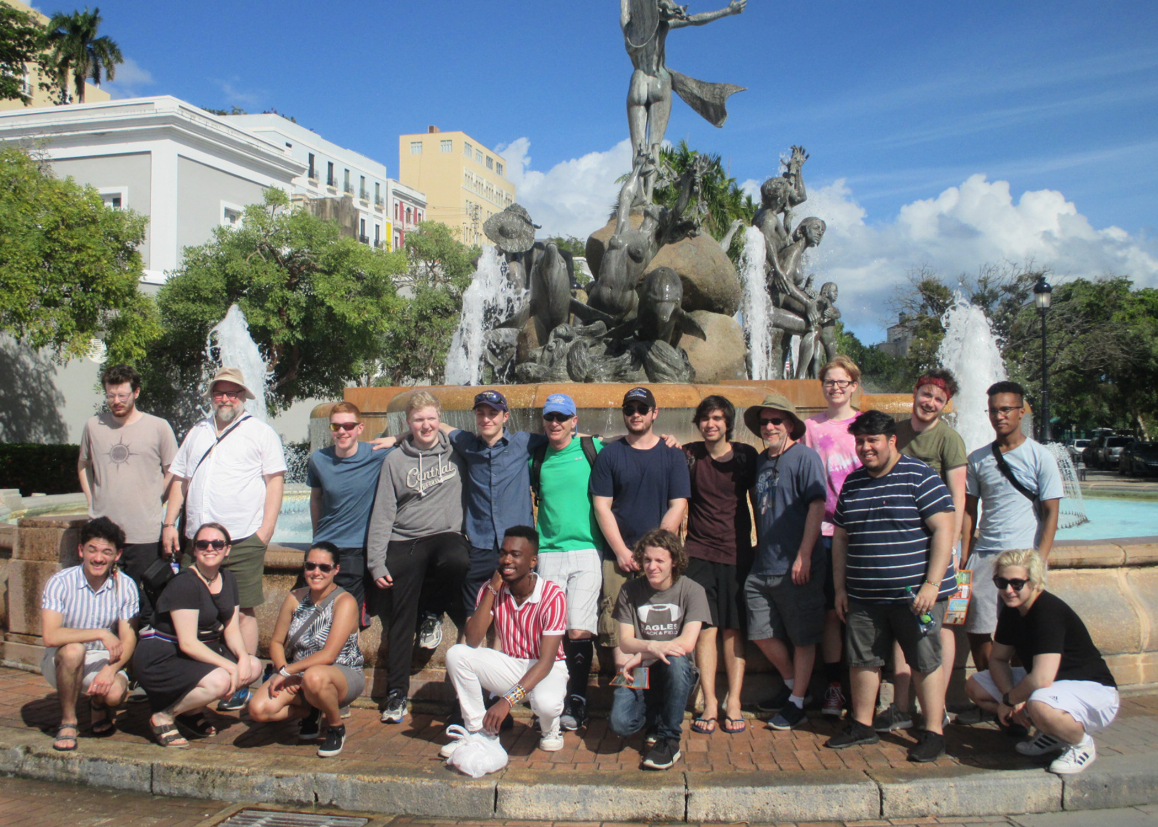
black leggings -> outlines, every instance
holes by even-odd
[[[465,625],[465,616],[461,596],[462,584],[469,566],[469,543],[463,535],[456,533],[443,533],[414,540],[392,541],[387,545],[386,564],[394,585],[382,593],[381,617],[387,642],[386,665],[388,692],[400,691],[408,696],[416,626],[420,610],[438,614],[447,613],[460,629]]]

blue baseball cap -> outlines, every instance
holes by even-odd
[[[551,413],[561,413],[571,417],[577,415],[577,409],[575,403],[569,395],[563,394],[552,394],[548,396],[542,411],[543,415]]]
[[[492,390],[487,390],[481,392],[475,396],[473,408],[477,408],[480,405],[486,405],[502,412],[508,412],[509,410],[506,400],[502,393]]]

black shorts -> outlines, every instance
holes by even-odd
[[[709,561],[694,557],[690,559],[685,575],[702,586],[706,592],[713,626],[722,629],[735,629],[744,632],[747,627],[747,611],[744,595],[744,585],[750,565],[743,568],[739,566],[725,563]]]

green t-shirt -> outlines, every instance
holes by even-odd
[[[602,550],[604,542],[594,512],[589,487],[591,466],[583,452],[579,436],[574,436],[564,450],[558,451],[548,446],[543,464],[540,470],[540,501],[538,511],[539,553],[596,549]],[[594,439],[596,450],[603,450],[601,440]]]
[[[903,454],[920,460],[931,466],[947,485],[949,471],[967,465],[967,456],[963,440],[957,432],[942,421],[920,433],[916,433],[909,419],[897,424],[897,448]]]

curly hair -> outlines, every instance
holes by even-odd
[[[672,579],[673,585],[687,569],[689,561],[687,554],[678,536],[665,529],[657,528],[650,531],[638,540],[633,549],[633,558],[642,571],[643,567],[645,552],[648,547],[660,548],[668,551],[672,561]]]

